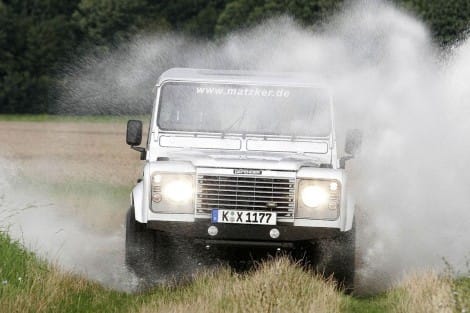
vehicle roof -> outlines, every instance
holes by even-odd
[[[216,70],[208,69],[186,68],[172,68],[162,73],[156,85],[161,86],[164,82],[169,81],[198,82],[218,83],[253,84],[279,85],[286,86],[311,86],[323,88],[328,88],[324,85],[319,83],[313,79],[312,74],[291,72],[267,72],[255,71],[233,70]]]

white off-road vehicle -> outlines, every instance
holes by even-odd
[[[194,246],[215,247],[293,249],[309,246],[306,253],[314,253],[315,264],[327,274],[332,273],[350,288],[354,277],[354,202],[349,192],[344,167],[346,161],[352,157],[361,137],[352,131],[346,139],[345,157],[338,157],[332,96],[328,88],[312,82],[307,75],[290,73],[267,73],[175,68],[162,73],[155,87],[156,97],[146,147],[140,147],[142,136],[142,121],[130,120],[127,125],[127,144],[141,153],[141,158],[145,163],[142,176],[131,193],[131,206],[127,216],[126,233],[126,264],[140,277],[150,276],[155,271],[183,272],[188,266],[184,258]],[[198,259],[192,255],[188,261]]]

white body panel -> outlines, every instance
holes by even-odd
[[[251,139],[246,141],[246,149],[250,151],[280,152],[312,153],[315,154],[326,154],[328,151],[328,146],[327,142],[298,141],[280,140],[269,140]]]
[[[156,87],[156,99],[147,144],[147,158],[143,173],[142,181],[136,185],[132,192],[131,198],[135,211],[136,220],[142,223],[150,221],[168,221],[193,222],[200,218],[209,218],[208,216],[197,215],[194,204],[193,212],[175,214],[167,213],[155,213],[151,211],[151,178],[154,173],[180,173],[197,175],[201,173],[223,175],[233,174],[235,169],[246,169],[261,170],[261,174],[251,175],[262,177],[288,177],[297,179],[334,179],[341,183],[341,194],[339,214],[336,220],[302,219],[294,217],[284,220],[292,222],[293,226],[335,228],[344,231],[351,229],[354,216],[354,202],[348,190],[346,175],[339,165],[334,129],[333,108],[331,102],[332,128],[330,136],[319,138],[296,138],[277,136],[267,136],[244,134],[196,133],[159,130],[156,123],[159,103],[160,86],[166,82],[193,82],[263,84],[270,84],[278,86],[288,86],[311,85],[307,80],[299,79],[299,75],[242,75],[238,72],[217,72],[204,70],[182,69],[172,69],[162,75]]]
[[[177,136],[161,135],[159,138],[159,143],[160,147],[177,148],[184,148],[186,147],[206,149],[233,150],[241,150],[241,143],[239,139],[232,139],[210,138],[194,138],[194,136]]]

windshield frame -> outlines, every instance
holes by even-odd
[[[332,136],[334,137],[334,131],[335,127],[334,122],[334,114],[332,93],[330,88],[323,85],[317,84],[301,83],[303,82],[288,84],[285,83],[281,84],[277,83],[261,82],[259,83],[238,81],[220,81],[186,80],[172,80],[174,79],[162,81],[159,85],[156,86],[156,112],[154,120],[152,124],[157,126],[158,131],[164,133],[204,135],[217,135],[223,137],[227,136],[228,137],[233,136],[245,138],[247,137],[270,138],[282,138],[306,140],[307,139],[326,139]],[[328,100],[327,104],[329,111],[329,132],[322,136],[291,135],[285,134],[254,133],[248,132],[227,132],[221,131],[191,130],[182,130],[168,129],[161,127],[159,119],[162,107],[162,88],[168,84],[178,84],[178,83],[187,85],[189,84],[202,85],[206,84],[211,85],[237,85],[249,87],[255,87],[292,88],[315,88],[325,90]]]

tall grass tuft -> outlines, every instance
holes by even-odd
[[[154,299],[140,308],[140,313],[163,312],[288,312],[315,312],[319,313],[326,312],[340,312],[341,302],[341,294],[337,291],[337,287],[332,279],[325,279],[310,272],[303,270],[300,265],[296,264],[286,257],[281,257],[261,264],[252,272],[245,274],[233,274],[229,269],[222,269],[215,273],[206,273],[195,279],[192,287],[193,291],[190,297],[183,297],[178,301],[161,301],[161,299]]]
[[[452,292],[452,281],[450,277],[446,276],[439,276],[435,271],[428,271],[424,272],[416,272],[407,276],[398,289],[389,295],[392,299],[392,311],[398,313],[406,313],[410,312],[421,313],[452,313],[455,309],[455,304]]]

